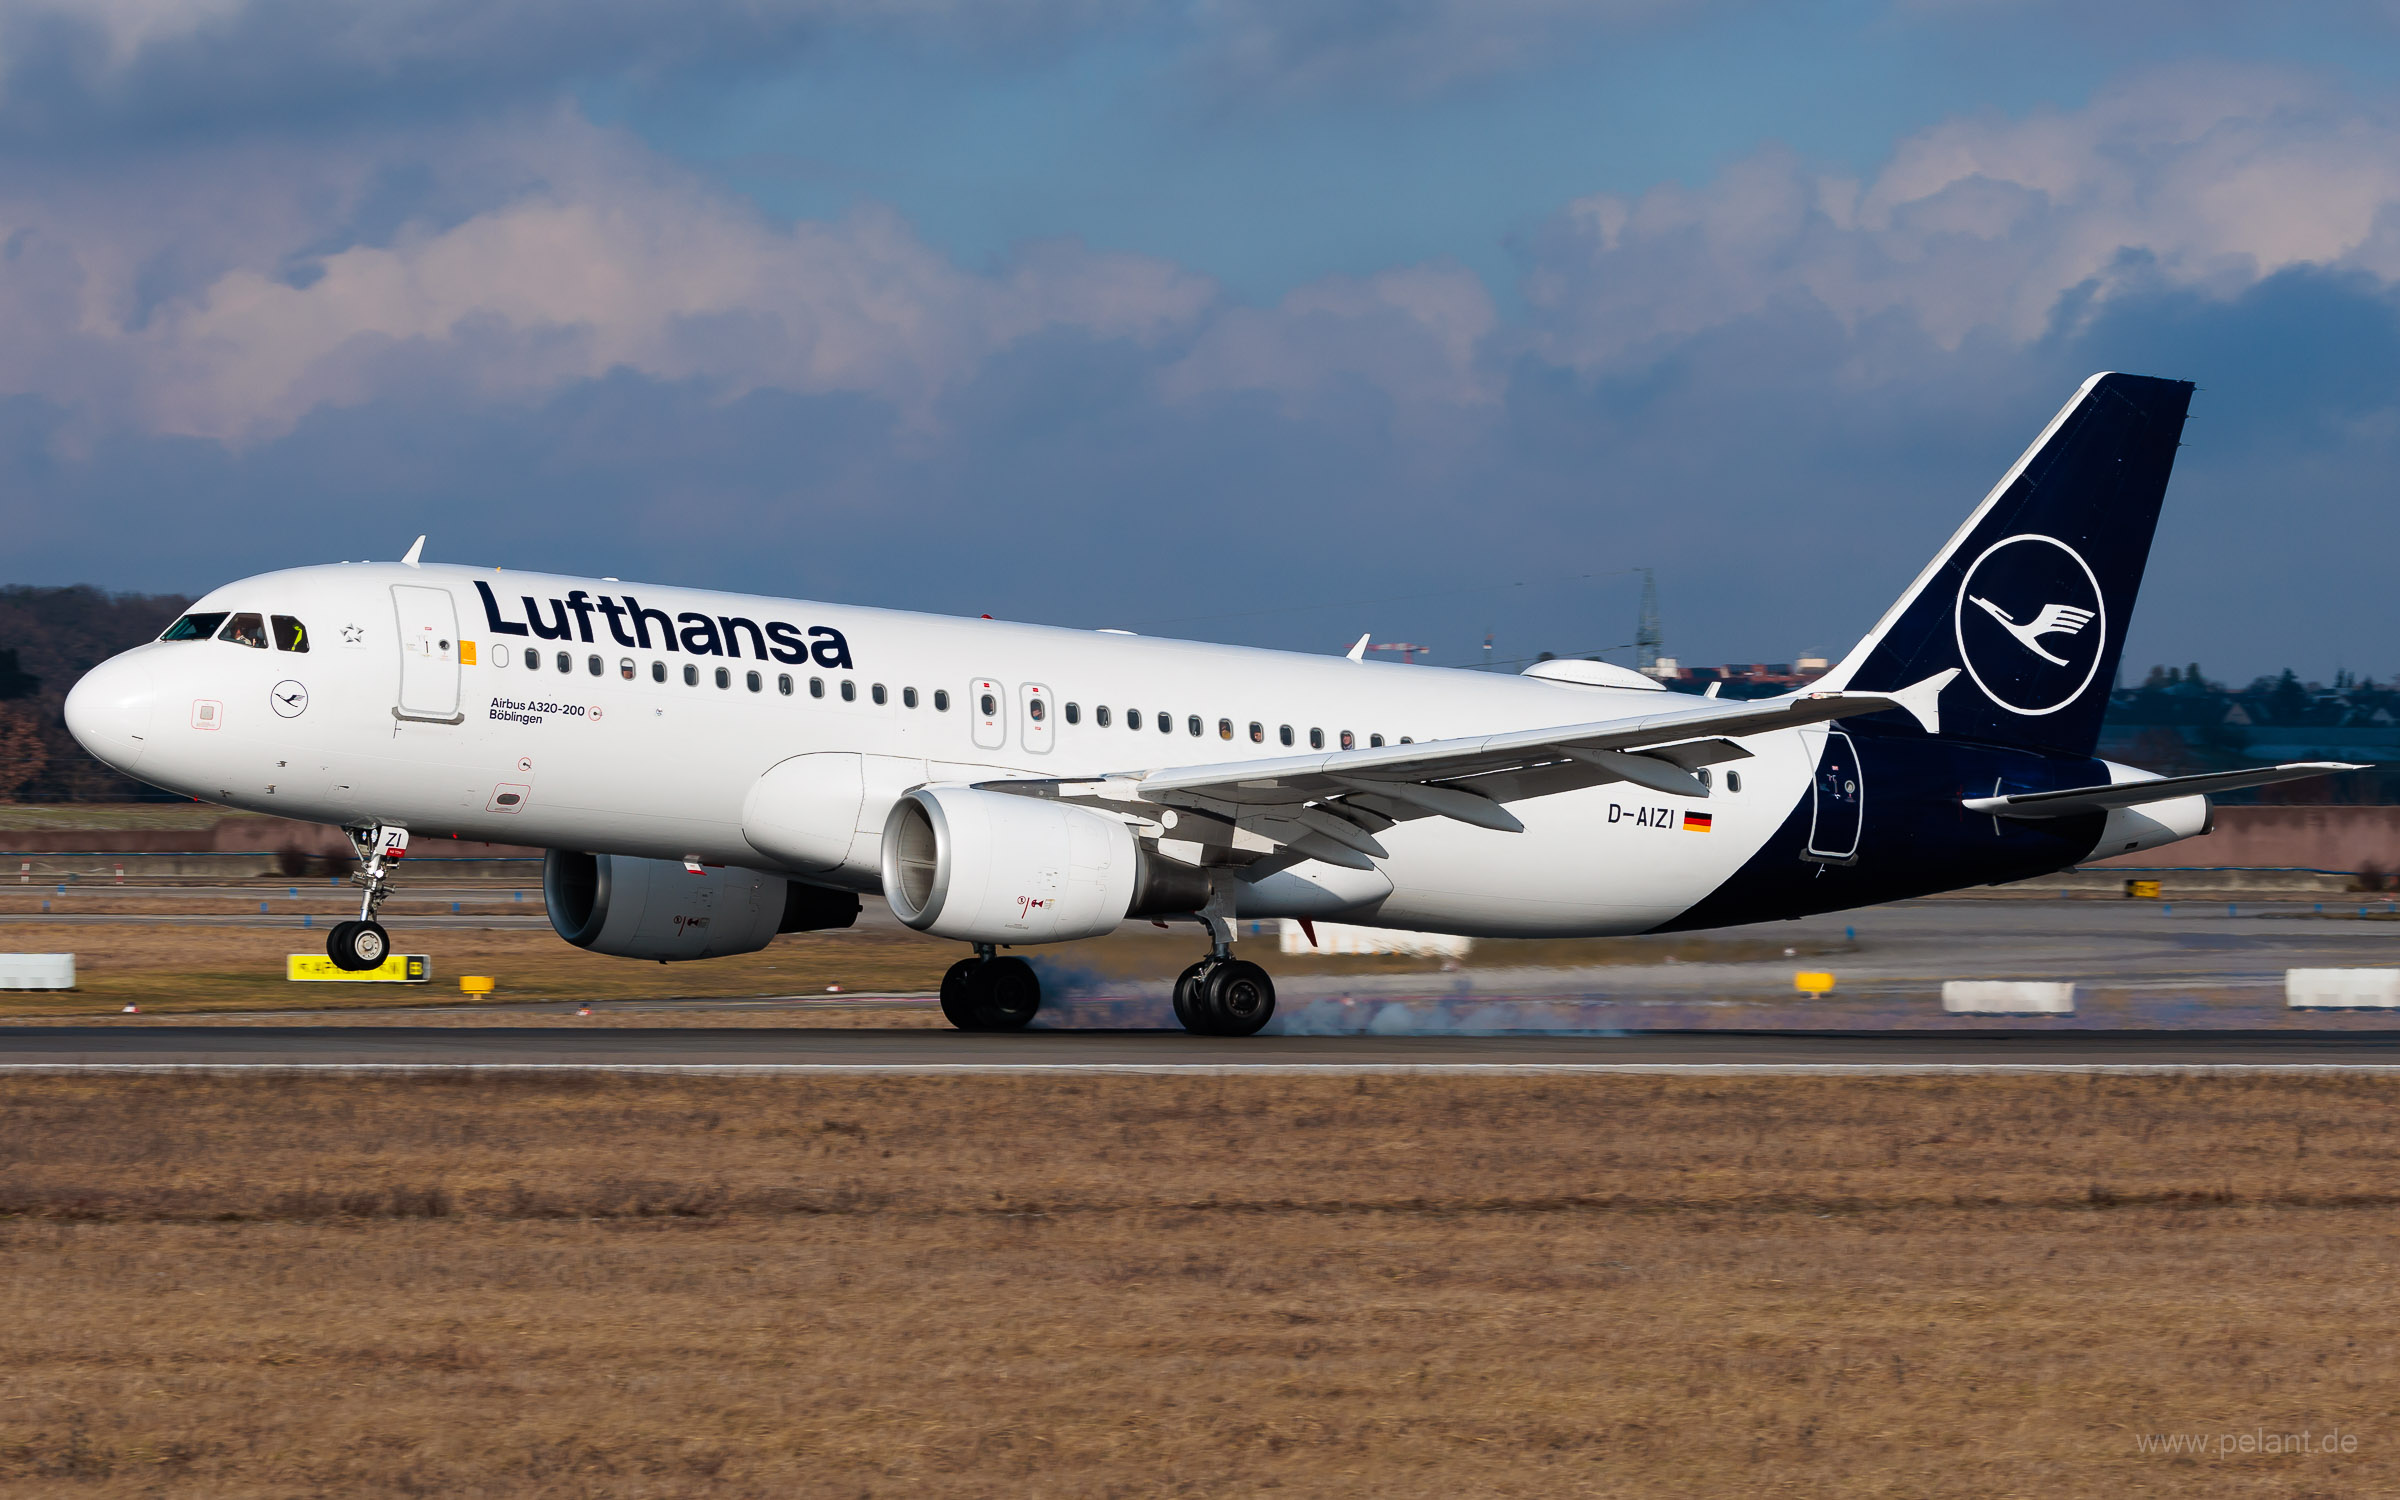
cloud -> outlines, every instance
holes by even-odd
[[[2193,66],[2151,73],[2105,92],[2079,111],[2044,110],[2020,119],[1955,119],[1902,141],[1881,170],[1865,182],[1817,173],[1788,152],[1765,150],[1697,190],[1668,185],[1633,198],[1597,196],[1572,203],[1531,241],[1525,293],[1539,312],[1534,340],[1545,356],[1584,369],[1641,360],[1704,331],[1797,299],[1824,308],[1850,329],[1898,318],[1945,350],[1983,333],[2022,345],[2135,289],[2189,288],[2227,297],[2294,266],[2360,271],[2387,282],[2400,275],[2400,122],[2328,91],[2320,79],[2259,67]]]
[[[998,54],[1104,30],[1137,0],[1031,0],[998,6],[963,0],[688,0],[669,6],[642,0],[0,0],[0,137],[88,142],[95,136],[145,137],[199,128],[242,128],[306,117],[349,118],[511,107],[587,78],[655,78],[696,69],[753,68],[787,61],[835,36],[858,35],[932,49],[957,48]]]
[[[1425,95],[1555,60],[1558,53],[1602,34],[1625,34],[1724,6],[1705,0],[1332,0],[1298,5],[1287,0],[1199,0],[1191,9],[1196,58],[1219,85],[1242,93],[1269,92],[1286,95],[1367,92]]]

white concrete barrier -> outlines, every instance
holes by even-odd
[[[1320,922],[1313,923],[1316,939],[1314,946],[1296,919],[1282,919],[1280,949],[1285,954],[1310,953],[1464,958],[1472,949],[1472,938],[1459,936]]]
[[[1945,981],[1941,995],[1945,1012],[1959,1014],[2030,1015],[2071,1015],[2075,1013],[2075,985],[2071,983],[2000,981]]]
[[[2400,969],[2329,969],[2287,969],[2286,990],[2288,1007],[2296,1009],[2343,1008],[2400,1008]]]
[[[74,957],[72,953],[39,954],[23,953],[0,953],[0,990],[62,990],[75,988]]]

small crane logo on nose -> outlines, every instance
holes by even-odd
[[[270,692],[271,706],[278,715],[286,719],[296,717],[307,709],[309,701],[308,692],[304,685],[292,680],[286,680],[277,684]]]

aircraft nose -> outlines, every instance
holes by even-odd
[[[157,695],[151,664],[137,657],[121,656],[102,663],[84,675],[68,693],[63,714],[71,734],[91,754],[121,771],[131,772],[143,756],[155,712]]]

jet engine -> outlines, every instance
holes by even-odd
[[[947,938],[998,945],[1064,941],[1106,934],[1128,917],[1199,911],[1210,893],[1206,872],[1159,857],[1139,844],[1128,825],[1101,812],[1036,798],[966,787],[921,787],[903,795],[887,817],[881,845],[884,895],[896,916],[910,928]]]
[[[696,873],[679,861],[553,850],[546,854],[543,880],[546,911],[558,935],[581,948],[614,956],[674,962],[760,951],[779,933],[851,926],[860,908],[856,895],[806,885],[781,875],[734,867],[707,867]]]

